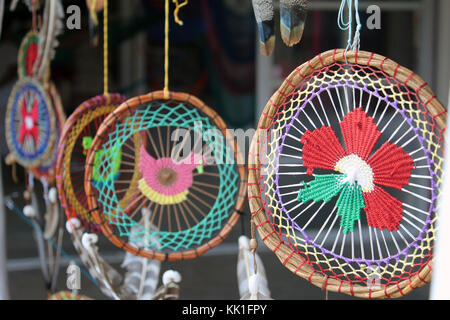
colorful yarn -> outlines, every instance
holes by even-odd
[[[94,136],[103,120],[108,115],[119,105],[126,100],[122,95],[116,94],[110,94],[106,95],[100,95],[86,101],[77,108],[67,120],[64,126],[58,147],[56,166],[56,176],[59,199],[68,219],[76,217],[81,221],[84,229],[90,232],[101,232],[88,211],[88,207],[86,197],[83,186],[84,180],[84,164],[86,157],[85,148],[89,146],[89,141],[88,137]],[[120,196],[120,203],[124,205],[133,199],[135,190],[129,190]],[[132,179],[137,182],[139,178],[139,173],[137,167],[133,174]],[[137,148],[139,148],[141,142],[141,138],[136,136],[134,140]],[[112,181],[116,181],[117,175],[115,175]],[[99,166],[95,172],[99,172]],[[97,183],[101,179],[97,178]],[[83,139],[85,143],[83,146]]]
[[[48,300],[93,300],[90,298],[85,296],[73,294],[72,292],[66,291],[62,291],[54,294],[49,297]]]
[[[161,204],[173,204],[180,203],[186,199],[193,182],[193,176],[192,171],[196,168],[200,168],[199,173],[203,172],[203,166],[204,160],[203,156],[192,153],[185,159],[179,162],[175,162],[172,158],[166,158],[154,159],[146,151],[144,146],[141,146],[140,155],[141,156],[140,171],[143,178],[139,182],[139,188],[151,201]]]
[[[181,203],[186,200],[190,190],[185,190],[173,195],[165,195],[158,192],[154,190],[146,183],[145,179],[141,179],[139,182],[139,190],[150,200],[161,205],[170,205],[177,204]]]
[[[21,110],[22,114],[22,123],[19,130],[19,141],[22,145],[26,137],[32,137],[37,146],[39,138],[38,133],[38,129],[36,125],[38,120],[38,101],[34,100],[32,103],[32,109],[28,112],[27,104],[23,98],[22,102],[22,106]]]
[[[92,178],[94,181],[94,183],[100,183],[102,173],[100,165],[102,158],[104,158],[108,155],[111,154],[114,159],[113,168],[113,179],[111,182],[115,181],[118,177],[118,172],[121,164],[122,158],[122,153],[120,147],[114,146],[111,148],[97,151],[95,155],[93,173]],[[87,151],[89,150],[93,140],[93,138],[89,136],[82,137],[82,143],[84,150],[84,154],[87,155]]]
[[[408,184],[413,164],[412,158],[396,145],[387,142],[366,162],[381,134],[374,122],[360,107],[346,115],[340,125],[345,143],[347,156],[342,157],[343,149],[331,127],[323,127],[312,132],[308,131],[301,140],[304,144],[303,153],[304,164],[308,169],[307,173],[312,174],[313,169],[332,169],[345,174],[351,188],[344,187],[336,205],[338,209],[338,215],[342,217],[341,222],[344,232],[353,231],[353,222],[359,220],[359,212],[355,211],[364,207],[363,195],[359,192],[369,193],[374,190],[373,182],[399,189]],[[391,211],[386,207],[385,219],[379,219],[380,209],[374,207],[380,201],[374,201],[372,196],[368,198],[372,199],[370,210],[366,210],[368,225],[380,229],[397,230],[401,222],[401,210],[394,206]],[[311,187],[314,192],[323,192],[323,183],[319,181]],[[335,194],[334,184],[331,184],[329,194]],[[385,191],[381,197],[386,200],[388,195]],[[328,202],[332,198],[327,198],[322,201]],[[377,165],[372,168],[369,163]]]
[[[59,94],[54,83],[50,82],[48,91],[54,110],[56,114],[56,141],[59,141],[66,118],[62,104],[62,102]],[[33,175],[37,178],[42,180],[43,179],[49,183],[53,183],[55,176],[55,170],[57,151],[57,143],[52,148],[51,153],[47,160],[38,167],[32,168]]]
[[[194,199],[193,191],[189,190],[193,184],[192,171],[206,163],[203,158],[193,153],[183,161],[177,162],[170,158],[164,157],[157,159],[151,157],[142,145],[137,153],[142,158],[139,162],[138,166],[142,176],[138,188],[147,200],[153,201],[158,205],[171,206],[179,206],[172,209],[172,213],[178,211],[178,218],[182,219],[181,211],[187,211],[185,205],[188,198],[197,203],[196,213],[202,218],[191,218],[196,219],[189,227],[175,230],[153,229],[147,229],[137,221],[128,215],[127,207],[122,205],[118,202],[115,184],[109,182],[113,174],[112,165],[115,156],[111,153],[101,159],[101,166],[105,175],[101,176],[102,187],[95,186],[98,196],[98,202],[102,207],[102,214],[120,237],[128,238],[131,228],[137,228],[136,240],[146,244],[146,248],[161,251],[165,250],[170,252],[193,248],[199,246],[210,239],[214,233],[222,229],[235,205],[240,178],[235,168],[234,154],[228,145],[222,140],[208,134],[212,132],[220,132],[212,120],[204,115],[196,108],[186,102],[156,100],[141,106],[110,129],[105,141],[104,148],[116,145],[121,146],[130,136],[158,128],[164,131],[166,127],[180,128],[193,131],[202,138],[203,143],[209,146],[215,160],[219,182],[211,207],[205,207],[198,195]],[[163,169],[171,169],[175,174],[165,186],[158,175]],[[170,212],[165,210],[164,214],[170,216]],[[160,240],[154,243],[155,236]],[[176,219],[172,214],[172,220]],[[145,202],[138,205],[143,206]]]
[[[6,134],[8,146],[18,162],[25,167],[33,167],[39,165],[46,160],[49,152],[51,152],[53,144],[55,143],[55,133],[56,127],[54,113],[49,96],[40,83],[30,78],[23,78],[16,83],[9,98],[5,122]]]

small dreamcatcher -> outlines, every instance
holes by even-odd
[[[349,36],[349,45],[353,50],[334,50],[323,53],[294,70],[270,100],[262,114],[250,153],[249,200],[254,222],[262,239],[288,269],[322,289],[367,298],[400,297],[430,281],[437,216],[436,209],[442,175],[443,149],[446,112],[425,82],[413,72],[382,56],[359,50],[359,23],[353,45]],[[351,22],[347,25],[351,33]]]
[[[169,1],[167,0],[165,10],[166,35],[165,56],[165,89],[130,99],[109,115],[101,125],[93,142],[86,161],[85,188],[91,213],[103,232],[113,244],[135,255],[160,261],[190,259],[200,256],[220,243],[228,234],[237,221],[244,202],[246,175],[234,140],[226,136],[226,127],[218,115],[197,98],[185,93],[177,93],[168,91],[168,41]],[[130,190],[137,196],[126,207],[118,201],[120,195]],[[132,168],[138,158],[136,167],[139,171],[139,181],[124,180]],[[143,137],[143,143],[138,149],[130,146],[131,138],[137,134]],[[119,153],[124,161],[118,165]]]
[[[52,147],[56,142],[54,133],[56,129],[55,116],[51,100],[47,92],[39,81],[28,77],[19,80],[15,85],[10,96],[8,103],[5,122],[6,136],[7,143],[15,160],[20,164],[26,168],[30,168],[40,165],[48,156],[52,152]]]

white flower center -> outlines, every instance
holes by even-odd
[[[26,116],[24,120],[26,129],[29,130],[33,129],[34,125],[34,122],[32,117],[30,116]]]
[[[373,172],[370,166],[363,160],[359,156],[352,154],[345,157],[338,161],[335,167],[335,171],[341,172],[346,175],[344,182],[348,182],[352,184],[357,182],[361,187],[363,192],[369,192],[373,191],[374,187],[374,177]]]

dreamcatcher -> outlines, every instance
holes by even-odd
[[[165,90],[154,92],[128,100],[108,116],[101,125],[89,151],[86,162],[85,188],[91,213],[103,232],[113,244],[137,256],[163,261],[171,261],[198,257],[219,244],[228,234],[238,219],[244,200],[246,180],[245,171],[233,140],[226,136],[225,125],[218,115],[197,98],[185,93],[170,92],[168,88],[168,41],[169,1],[167,0],[165,10],[166,41],[165,46]],[[127,206],[120,203],[120,195],[130,190],[137,196]],[[136,161],[140,175],[137,181],[125,179]],[[134,135],[145,137],[140,148],[129,147]],[[120,165],[115,164],[119,153],[124,160]],[[101,149],[114,151],[96,156]]]
[[[280,18],[280,26],[281,36],[285,44],[291,47],[292,46],[300,42],[302,37],[307,14],[308,0],[279,0]],[[252,0],[253,7],[258,28],[260,52],[264,55],[270,56],[275,46],[275,27],[274,0]]]
[[[93,139],[103,120],[126,99],[119,94],[108,94],[108,6],[105,0],[104,5],[104,94],[95,97],[81,104],[68,119],[63,130],[58,149],[56,169],[57,183],[60,201],[65,211],[68,221],[66,225],[75,248],[82,261],[98,284],[101,291],[107,296],[114,299],[139,299],[172,298],[177,296],[177,279],[168,281],[158,291],[157,287],[160,270],[160,262],[126,255],[122,266],[128,271],[123,277],[101,257],[97,245],[99,228],[92,218],[83,188],[84,176],[84,166],[87,155],[92,146]],[[128,171],[122,176],[117,173],[112,180],[127,179],[137,183],[139,176],[138,170],[133,168],[139,163],[139,156],[134,161],[127,158],[125,152],[117,152],[115,156],[115,170],[124,165],[128,165]],[[118,198],[119,203],[123,206],[131,205],[135,197],[132,190],[125,190]],[[139,150],[142,143],[142,137],[137,134],[131,137],[127,148]],[[100,157],[114,153],[116,148],[110,149],[106,147],[99,151],[94,156],[96,163]],[[96,171],[95,176],[102,175],[102,171]]]
[[[249,200],[254,222],[262,239],[288,269],[322,289],[367,298],[399,297],[427,283],[431,277],[436,218],[436,205],[440,192],[446,112],[425,82],[413,72],[382,56],[359,50],[359,17],[356,35],[352,44],[352,22],[343,23],[343,4],[339,20],[350,31],[348,50],[333,50],[321,54],[295,69],[269,101],[263,113],[250,152],[250,165]],[[352,18],[352,1],[348,6]]]

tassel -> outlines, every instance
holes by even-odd
[[[280,24],[281,36],[284,42],[288,46],[292,46],[300,42],[303,34],[307,12],[307,0],[280,0]]]
[[[260,51],[262,55],[270,56],[274,48],[275,43],[274,22],[274,11],[273,4],[272,0],[252,0],[253,7],[256,20],[258,28],[259,37],[259,41]]]

